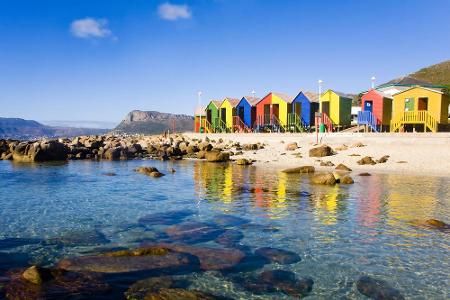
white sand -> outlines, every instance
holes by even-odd
[[[337,151],[336,155],[320,158],[309,157],[309,150],[316,143],[316,134],[288,134],[205,134],[187,133],[189,137],[203,138],[207,137],[216,140],[221,138],[225,141],[233,141],[243,144],[260,142],[266,144],[265,148],[257,151],[244,151],[244,155],[233,156],[232,159],[243,158],[248,158],[256,160],[255,165],[277,169],[281,169],[306,165],[313,165],[319,170],[334,170],[334,167],[320,167],[320,161],[330,161],[336,165],[342,163],[349,167],[355,172],[388,173],[398,173],[416,175],[422,174],[427,175],[450,176],[450,133],[396,133],[392,134],[386,133],[331,133],[319,134],[319,141],[330,146],[334,149],[344,144],[349,146],[347,150]],[[358,165],[357,161],[365,156],[371,156],[375,160],[385,155],[391,156],[387,162],[374,165]],[[285,151],[285,145],[290,142],[296,142],[301,147],[294,151]],[[364,143],[366,147],[350,147],[350,146],[358,142]],[[301,153],[303,158],[295,157],[293,153]],[[351,154],[359,154],[362,156],[348,156]],[[397,163],[400,161],[406,161],[406,163]]]

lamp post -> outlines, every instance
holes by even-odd
[[[319,130],[318,126],[321,126],[319,125],[323,122],[322,109],[322,104],[321,100],[322,88],[323,80],[319,79],[318,82],[318,89],[319,95],[318,95],[320,110],[320,117],[319,119],[318,117],[316,121],[318,121],[320,119],[320,123],[320,124],[318,124],[319,122],[317,122],[316,123],[316,144],[318,144],[318,136]]]
[[[377,77],[373,76],[371,78],[371,87],[373,90],[375,86],[375,82],[376,78]]]
[[[199,118],[199,132],[200,132],[202,127],[202,123],[201,106],[201,99],[202,91],[198,91],[197,96],[198,94],[198,109],[200,113]]]

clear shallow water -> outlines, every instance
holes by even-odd
[[[60,165],[22,165],[0,162],[0,262],[0,275],[8,268],[26,263],[52,264],[64,257],[117,247],[136,247],[144,240],[156,241],[164,226],[143,227],[136,224],[139,218],[152,213],[189,209],[195,213],[185,220],[208,221],[217,215],[228,214],[244,218],[259,226],[236,227],[245,235],[240,243],[253,249],[269,246],[293,251],[301,255],[302,261],[289,265],[267,264],[262,269],[282,269],[295,272],[299,276],[311,276],[314,280],[314,289],[308,297],[312,299],[336,298],[365,299],[356,289],[354,282],[363,274],[385,280],[409,299],[448,299],[450,295],[450,242],[449,233],[413,224],[432,218],[450,223],[450,178],[392,175],[354,176],[355,185],[327,187],[310,185],[308,176],[290,175],[259,168],[184,161],[176,163],[153,161],[102,162],[76,161]],[[234,298],[290,298],[282,294],[256,296],[235,284],[225,274],[209,271],[186,275],[192,283],[191,288]],[[52,241],[62,237],[94,235],[100,233],[95,244],[74,240],[62,247],[50,242],[36,243],[8,248],[1,241],[8,238],[24,238]],[[133,172],[137,166],[155,166],[167,176],[156,179]],[[211,241],[199,245],[221,246]],[[172,167],[176,169],[175,175],[167,172]],[[118,176],[104,176],[108,172],[114,172]]]

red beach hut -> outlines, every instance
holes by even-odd
[[[373,89],[365,93],[361,98],[361,110],[358,114],[358,125],[366,125],[370,127],[373,131],[382,131],[383,129],[388,130],[392,116],[392,96],[389,95],[375,89]]]

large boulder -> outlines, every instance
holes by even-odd
[[[375,279],[368,276],[363,276],[358,279],[357,284],[357,290],[362,294],[372,299],[376,299],[403,300],[405,299],[403,295],[397,290],[393,288],[386,282],[382,280]]]
[[[320,173],[322,174],[318,174],[314,175],[311,179],[311,182],[315,184],[332,185],[336,183],[336,179],[333,173]]]
[[[332,148],[326,145],[323,145],[309,150],[309,156],[312,157],[321,157],[330,156],[334,154],[334,152]]]
[[[315,172],[315,168],[312,166],[301,166],[299,167],[286,169],[281,172],[285,173],[313,173]]]
[[[366,156],[356,162],[360,165],[374,165],[377,163],[371,158],[373,157]]]
[[[121,158],[121,154],[122,148],[120,147],[115,147],[113,148],[109,148],[105,150],[103,154],[103,158],[106,160],[118,160]]]
[[[29,142],[23,142],[19,144],[14,148],[13,155],[13,160],[21,162],[33,162],[56,161],[61,161],[66,160],[69,153],[69,148],[64,144],[54,140],[43,140],[45,141],[31,143]]]
[[[227,152],[213,151],[209,151],[205,153],[205,157],[208,162],[225,162],[229,161],[230,155],[231,154]]]
[[[335,169],[337,170],[346,171],[350,171],[348,172],[352,171],[350,168],[343,164],[338,164],[340,165],[337,165]]]
[[[286,143],[285,150],[288,151],[293,151],[297,149],[298,149],[298,144],[296,142],[292,142],[287,144]]]

